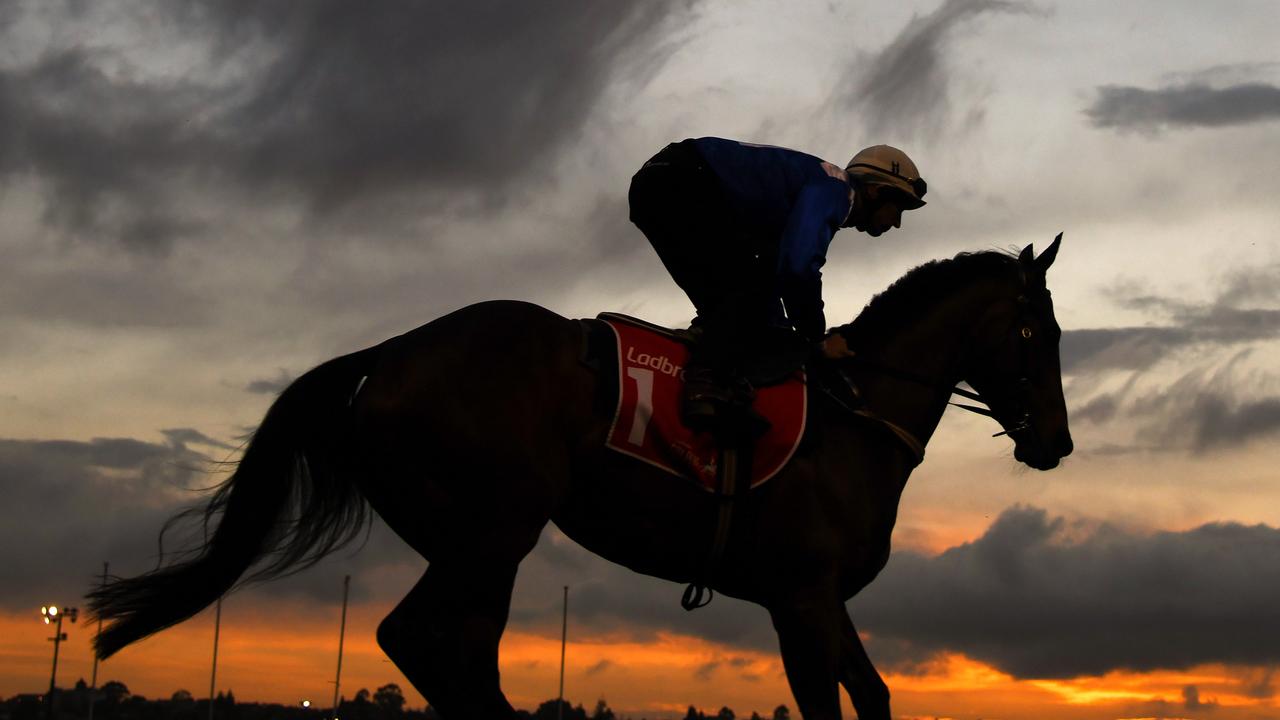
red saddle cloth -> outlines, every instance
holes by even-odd
[[[710,433],[694,433],[681,422],[680,413],[683,370],[689,355],[689,348],[669,330],[623,315],[602,312],[598,317],[612,329],[617,341],[619,400],[607,442],[610,448],[648,463],[681,477],[692,479],[709,491],[715,491],[717,449]],[[751,488],[764,483],[782,469],[798,447],[805,425],[807,396],[804,371],[797,371],[783,383],[758,389],[753,408],[773,425],[755,444],[751,472]]]

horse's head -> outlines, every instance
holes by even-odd
[[[1050,294],[1046,285],[1046,273],[1056,257],[1061,239],[1060,233],[1047,250],[1036,258],[1030,244],[1018,256],[1019,278],[1007,301],[998,302],[978,323],[974,336],[973,354],[965,369],[965,379],[990,407],[995,418],[1015,443],[1014,459],[1040,470],[1052,469],[1073,450],[1062,387],[1059,348],[1061,331],[1055,319]]]

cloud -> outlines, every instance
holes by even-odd
[[[221,478],[208,472],[216,467],[207,456],[187,448],[187,442],[223,448],[227,446],[192,428],[164,430],[168,443],[159,444],[128,438],[97,438],[87,442],[60,440],[41,441],[0,439],[0,486],[5,487],[5,502],[0,505],[0,609],[34,608],[54,597],[71,604],[92,585],[103,561],[110,561],[112,575],[131,576],[155,567],[159,558],[157,540],[160,528],[175,511],[203,500],[198,490]],[[249,592],[305,598],[325,608],[341,601],[335,585],[343,574],[353,574],[352,599],[357,602],[384,593],[403,593],[426,565],[379,521],[365,546],[342,550],[315,569]],[[193,527],[188,526],[165,538],[166,554],[185,548]],[[381,582],[389,575],[405,578],[399,586]]]
[[[1220,127],[1280,119],[1280,86],[1256,82],[1239,84],[1223,88],[1214,88],[1205,84],[1172,85],[1152,90],[1129,86],[1099,86],[1096,100],[1084,112],[1096,128],[1156,132],[1167,128]]]
[[[906,645],[917,660],[942,651],[960,652],[1020,678],[1062,678],[1124,670],[1181,669],[1212,662],[1240,665],[1273,665],[1280,661],[1280,648],[1270,639],[1280,635],[1280,530],[1268,526],[1213,523],[1182,532],[1140,533],[1105,524],[1091,526],[1049,516],[1044,510],[1018,506],[1004,511],[981,538],[932,557],[909,553],[897,553],[878,579],[851,602],[855,623],[872,636],[869,651],[875,659],[878,646]]]
[[[41,180],[48,195],[43,220],[49,225],[78,238],[113,237],[132,250],[149,253],[163,252],[173,236],[198,234],[203,228],[198,220],[180,215],[171,189],[181,176],[197,172],[227,154],[223,142],[202,123],[201,105],[218,102],[217,92],[190,82],[152,84],[110,75],[101,67],[115,56],[81,48],[67,48],[48,52],[32,65],[0,71],[0,179],[17,180],[31,175]]]
[[[846,108],[859,112],[865,117],[871,134],[901,133],[911,135],[938,128],[947,118],[950,107],[950,92],[953,81],[946,57],[948,46],[956,31],[966,23],[987,14],[1004,13],[1033,13],[1038,11],[1028,3],[1005,0],[946,0],[935,11],[922,16],[913,15],[910,21],[886,47],[869,58],[859,57],[851,72],[859,79],[840,100]]]
[[[1223,279],[1215,296],[1207,302],[1198,303],[1152,294],[1133,288],[1111,289],[1109,293],[1120,307],[1143,312],[1162,323],[1157,325],[1065,330],[1061,342],[1061,358],[1064,373],[1087,374],[1110,370],[1134,370],[1146,368],[1180,350],[1197,346],[1229,347],[1280,338],[1280,308],[1255,306],[1280,299],[1280,263],[1234,271]]]
[[[210,220],[195,209],[209,196],[232,194],[240,210],[300,200],[308,212],[325,216],[361,203],[382,207],[407,194],[396,211],[411,217],[450,198],[467,197],[488,206],[505,200],[510,189],[547,175],[557,150],[576,138],[603,92],[633,63],[638,65],[665,19],[688,4],[668,2],[582,6],[567,0],[515,5],[489,0],[460,4],[418,3],[353,6],[338,0],[299,5],[193,2],[135,9],[112,17],[123,40],[120,46],[55,45],[0,70],[0,180],[37,179],[47,196],[45,223],[86,241],[107,236],[136,251],[162,255],[176,239],[208,233]],[[201,59],[140,57],[132,40],[146,34],[148,46],[179,56],[204,47]],[[93,11],[52,7],[44,21],[91,23]],[[176,64],[186,69],[176,76],[155,69]],[[52,37],[83,37],[69,31]]]
[[[1257,439],[1280,433],[1280,397],[1266,395],[1266,385],[1258,377],[1240,372],[1237,365],[1250,354],[1245,350],[1220,367],[1205,366],[1186,372],[1170,384],[1143,393],[1138,388],[1139,373],[1135,372],[1125,384],[1116,391],[1099,394],[1071,413],[1074,420],[1103,424],[1120,417],[1138,426],[1135,435],[1139,447],[1150,449],[1184,449],[1200,454],[1243,445]]]
[[[1061,349],[1064,373],[1085,379],[1086,385],[1105,372],[1126,371],[1131,374],[1121,387],[1092,395],[1071,410],[1073,420],[1104,425],[1123,417],[1129,427],[1137,426],[1136,443],[1126,449],[1175,449],[1203,453],[1237,446],[1280,432],[1280,399],[1268,374],[1243,372],[1239,366],[1260,344],[1280,340],[1280,309],[1273,305],[1280,296],[1280,265],[1273,264],[1237,270],[1223,277],[1213,298],[1201,303],[1155,294],[1138,287],[1120,286],[1105,291],[1118,306],[1145,314],[1160,324],[1133,327],[1069,330],[1064,332]],[[1151,387],[1154,366],[1193,349],[1210,358],[1158,387]],[[1235,350],[1234,356],[1222,364],[1213,359],[1220,350]],[[1110,449],[1125,451],[1123,445]]]
[[[0,608],[36,607],[50,597],[79,598],[102,561],[131,558],[139,572],[153,567],[157,553],[156,532],[183,495],[183,488],[200,485],[200,468],[208,459],[180,445],[156,444],[125,438],[97,438],[88,442],[0,440],[0,483],[5,489],[5,501],[0,508]]]
[[[162,434],[169,440],[172,446],[179,450],[185,450],[187,444],[196,444],[225,449],[235,449],[236,446],[212,438],[193,428],[175,428],[162,430]]]
[[[208,301],[191,289],[189,280],[149,262],[126,268],[111,266],[98,260],[97,267],[78,267],[73,259],[61,258],[57,265],[15,252],[0,252],[0,263],[16,271],[4,275],[4,282],[0,282],[0,319],[20,318],[45,323],[73,322],[98,328],[143,327],[174,329],[209,326],[213,318]]]
[[[283,369],[279,369],[276,378],[262,378],[251,381],[245,388],[246,391],[255,394],[276,395],[282,392],[287,386],[293,382],[295,376]]]

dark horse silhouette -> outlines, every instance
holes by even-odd
[[[531,304],[497,301],[470,306],[372,348],[329,360],[299,378],[273,403],[231,475],[202,510],[205,523],[219,519],[207,542],[179,561],[133,579],[120,579],[90,594],[93,612],[111,622],[96,642],[103,659],[139,639],[193,616],[235,586],[304,568],[357,536],[372,509],[430,564],[423,577],[377,628],[378,644],[445,718],[509,718],[514,712],[499,688],[498,653],[517,569],[549,520],[586,548],[635,571],[683,583],[693,581],[714,537],[717,500],[698,486],[604,448],[612,412],[600,375],[582,365],[583,325]],[[834,402],[814,399],[804,442],[785,470],[742,500],[713,585],[718,592],[765,606],[778,632],[785,670],[800,711],[809,720],[840,718],[838,687],[844,685],[862,719],[889,719],[889,691],[866,655],[844,603],[874,578],[887,561],[900,496],[958,381],[968,381],[1016,443],[1014,458],[1037,469],[1051,469],[1072,450],[1061,386],[1057,327],[1044,277],[1058,250],[1058,239],[1037,259],[1029,245],[1018,257],[996,252],[967,254],[917,267],[876,298],[852,324],[837,329],[860,355],[840,368],[861,388],[863,417]]]

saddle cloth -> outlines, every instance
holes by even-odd
[[[698,483],[704,489],[715,492],[717,449],[710,433],[694,433],[682,423],[680,414],[683,368],[690,354],[687,344],[669,330],[622,314],[602,313],[597,317],[611,329],[616,341],[618,400],[606,445],[612,449]],[[782,383],[758,389],[753,408],[771,422],[771,428],[756,441],[753,452],[750,486],[755,487],[767,481],[783,468],[797,448],[804,431],[807,406],[806,380],[803,371],[797,371]]]

